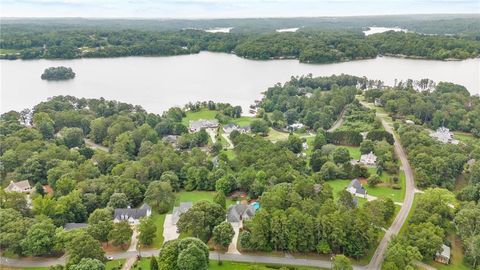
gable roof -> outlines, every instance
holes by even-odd
[[[436,255],[436,256],[440,256],[445,258],[450,259],[451,255],[451,252],[450,247],[444,244],[442,244],[442,250],[441,252],[437,252]]]
[[[178,207],[174,207],[173,209],[172,216],[172,223],[175,224],[177,223],[179,219],[181,214],[186,212],[193,206],[193,202],[182,202]]]
[[[228,222],[239,222],[244,219],[248,219],[252,218],[255,214],[255,209],[252,205],[236,204],[237,205],[233,205],[228,208],[227,219]]]
[[[141,218],[150,215],[147,213],[151,212],[151,208],[148,204],[144,204],[139,208],[118,208],[114,210],[114,219],[121,220],[127,220],[130,218],[136,219],[137,220]]]
[[[15,188],[22,190],[27,190],[31,188],[30,184],[28,180],[22,180],[24,181],[15,182],[11,181],[9,185],[4,189],[7,191],[14,191]]]
[[[351,190],[353,189],[357,194],[366,195],[366,191],[358,180],[359,179],[355,179],[351,181],[347,188],[347,189]]]

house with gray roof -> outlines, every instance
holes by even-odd
[[[115,223],[123,221],[127,221],[129,224],[133,225],[137,225],[140,223],[140,219],[144,217],[148,217],[152,215],[152,211],[151,207],[147,204],[143,204],[141,207],[137,208],[118,208],[114,210],[114,221]]]
[[[435,257],[435,261],[445,264],[449,264],[450,263],[451,255],[451,251],[450,247],[444,244],[442,244],[442,249],[441,251],[436,253]]]
[[[29,193],[31,192],[32,188],[28,180],[22,180],[24,181],[15,182],[11,181],[9,185],[4,189],[6,193],[10,192]]]
[[[251,127],[250,126],[246,126],[242,127],[236,124],[232,123],[228,124],[223,126],[223,130],[225,134],[229,134],[234,131],[237,131],[241,133],[247,133],[251,131]]]
[[[219,125],[219,123],[217,119],[208,120],[202,119],[195,121],[190,121],[189,124],[189,128],[190,132],[197,132],[201,130],[202,129],[214,129],[218,127]]]
[[[255,214],[255,208],[251,205],[240,204],[236,204],[229,207],[227,213],[227,221],[231,223],[236,222],[236,223],[240,222],[244,220],[250,220]]]
[[[68,231],[69,230],[80,229],[85,228],[89,225],[86,223],[67,223],[64,225],[64,229]]]
[[[363,187],[359,180],[357,179],[355,179],[351,181],[346,190],[355,196],[359,196],[366,197],[367,193],[367,192]]]
[[[179,219],[181,214],[186,213],[193,205],[193,203],[191,202],[182,202],[178,207],[174,207],[173,209],[172,216],[172,224],[175,225],[176,225]]]

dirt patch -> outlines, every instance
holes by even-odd
[[[242,191],[236,191],[231,194],[230,194],[229,198],[234,200],[240,198],[246,198],[248,194],[246,192]]]
[[[51,186],[49,185],[44,185],[43,188],[46,194],[47,193],[48,195],[52,195],[52,197],[54,192]]]
[[[105,242],[103,243],[102,244],[102,249],[107,253],[117,252],[124,251],[129,247],[127,245],[126,248],[122,249],[122,247],[115,247],[113,244]]]

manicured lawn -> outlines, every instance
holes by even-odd
[[[165,214],[161,214],[154,213],[151,217],[153,220],[155,224],[157,229],[156,232],[156,236],[154,239],[152,246],[155,248],[160,248],[162,245],[164,241],[163,233],[164,229]]]
[[[229,122],[234,123],[242,127],[247,126],[249,126],[253,120],[258,119],[259,118],[244,116],[239,117],[241,118],[233,118],[232,121]]]
[[[125,259],[121,259],[117,260],[107,261],[105,267],[106,270],[110,270],[117,266],[122,266],[125,261]]]
[[[289,133],[285,132],[278,131],[274,129],[270,128],[270,130],[268,136],[266,137],[268,140],[276,142],[276,141],[287,140],[289,135]]]
[[[270,265],[251,263],[246,263],[226,261],[222,261],[222,265],[218,265],[218,263],[219,262],[211,260],[209,266],[208,270],[249,270],[253,269],[258,270],[263,270],[278,269],[282,267],[282,265]],[[293,266],[289,266],[288,269],[295,270],[311,270],[315,269],[316,270],[321,269],[323,268],[307,267],[303,267],[299,266],[295,267]]]
[[[189,201],[194,203],[202,200],[213,201],[214,196],[216,192],[206,191],[193,191],[189,192],[185,191],[183,191],[176,194],[176,200],[175,205],[177,206],[182,202],[189,202]],[[236,202],[232,200],[228,199],[227,200],[227,206],[235,204]]]
[[[395,202],[403,202],[404,198],[404,192],[405,188],[404,187],[400,190],[396,190],[386,186],[370,187],[368,185],[364,185],[364,187],[367,191],[367,194],[381,198],[391,198]],[[345,180],[340,179],[336,180],[326,181],[333,189],[334,197],[336,197],[338,192],[346,188],[351,180]],[[404,177],[400,176],[400,181],[404,181]],[[360,200],[359,201],[361,204]]]
[[[150,257],[145,257],[135,263],[133,267],[130,269],[135,270],[149,270],[150,268]]]
[[[186,113],[186,117],[183,118],[182,121],[183,124],[188,126],[189,121],[195,120],[206,119],[215,119],[215,117],[217,113],[217,111],[214,111],[206,109],[201,109],[201,110],[194,112],[189,111]]]
[[[347,149],[348,149],[349,152],[351,157],[355,160],[360,160],[361,155],[360,148],[361,147],[349,146],[337,146],[339,147],[343,147]]]
[[[334,198],[336,198],[338,192],[346,188],[351,181],[352,180],[344,180],[339,179],[335,180],[330,180],[325,182],[332,187],[333,191]]]
[[[228,149],[230,150],[224,150],[224,152],[227,156],[229,160],[232,160],[236,158],[236,155],[233,149]]]

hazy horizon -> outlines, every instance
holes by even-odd
[[[444,14],[457,14],[474,15],[480,13],[480,1],[474,0],[423,0],[419,1],[409,0],[364,0],[360,1],[348,0],[256,0],[237,1],[231,0],[169,0],[165,1],[143,0],[3,0],[0,4],[0,17],[5,18],[69,18],[73,17],[82,18],[107,18],[152,19],[210,19],[233,18],[278,18],[301,17],[329,17],[395,15]]]

